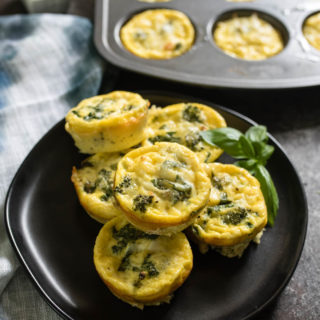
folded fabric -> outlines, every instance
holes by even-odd
[[[3,217],[5,196],[11,181],[19,165],[40,137],[67,113],[68,109],[74,106],[82,99],[97,94],[101,82],[104,64],[95,51],[92,41],[92,25],[88,19],[65,15],[44,14],[26,16],[20,15],[0,17],[0,177],[0,294],[12,276],[18,265],[15,257],[6,235]]]

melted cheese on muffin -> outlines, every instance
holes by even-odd
[[[218,128],[227,126],[223,117],[213,109],[207,106],[197,103],[178,103],[180,104],[171,105],[164,108],[156,108],[154,107],[150,109],[146,131],[146,139],[142,143],[143,146],[150,145],[160,141],[175,142],[184,145],[196,153],[201,162],[211,163],[218,158],[223,152],[220,148],[211,146],[205,143],[200,136],[200,132],[205,130]]]
[[[182,55],[184,53],[190,49],[194,41],[194,29],[192,24],[187,16],[181,12],[175,10],[161,9],[154,9],[145,11],[136,15],[127,22],[122,28],[120,32],[120,35],[123,45],[133,54],[143,58],[162,59],[167,59]]]
[[[262,60],[275,55],[283,50],[283,41],[279,32],[269,23],[259,18],[257,14],[254,14],[248,17],[239,17],[235,16],[227,20],[218,22],[217,26],[213,33],[214,40],[218,46],[227,54],[233,57],[249,60]]]
[[[138,94],[122,91],[115,91],[108,94],[93,97],[81,101],[78,106],[70,110],[67,115],[65,128],[70,134],[74,140],[76,145],[82,153],[114,152],[129,148],[139,143],[144,137],[144,129],[147,121],[147,117],[149,102],[143,98]]]
[[[161,142],[151,146],[139,148],[126,154],[119,163],[115,179],[115,194],[118,201],[130,222],[138,228],[147,232],[158,234],[169,234],[183,230],[192,223],[197,214],[206,204],[209,197],[210,189],[210,182],[206,173],[199,162],[196,155],[189,149],[181,145],[174,143]]]
[[[122,214],[122,211],[115,199],[113,191],[115,173],[118,163],[124,154],[119,153],[99,153],[88,158],[82,162],[80,170],[73,166],[72,176],[71,179],[74,184],[80,203],[89,215],[96,220],[102,223],[104,223],[114,217]]]
[[[142,309],[144,305],[157,305],[163,302],[169,302],[172,292],[182,285],[191,271],[193,264],[193,257],[189,242],[183,233],[178,233],[170,237],[147,234],[135,228],[124,218],[120,217],[110,220],[101,230],[96,240],[94,251],[94,263],[98,274],[114,295],[126,302]]]
[[[303,33],[305,37],[309,43],[311,45],[317,49],[320,50],[320,12],[313,15],[306,19],[306,20],[303,27]]]
[[[228,256],[241,255],[243,251],[252,239],[263,229],[267,222],[267,211],[265,203],[258,180],[255,178],[246,170],[233,165],[228,165],[217,163],[213,163],[208,165],[211,176],[212,188],[209,204],[201,212],[191,227],[192,234],[200,243],[204,244],[201,251],[205,251],[208,244],[216,247],[219,252]]]

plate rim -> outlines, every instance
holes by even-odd
[[[24,268],[28,277],[49,306],[56,312],[65,319],[72,320],[77,320],[77,318],[71,316],[62,309],[47,293],[44,286],[38,281],[34,273],[32,272],[24,258],[15,238],[10,222],[10,216],[9,203],[13,194],[14,186],[27,161],[43,141],[65,122],[65,118],[62,118],[45,133],[32,148],[18,168],[11,182],[6,195],[4,207],[4,221],[9,240],[19,261]],[[295,261],[286,275],[281,284],[266,301],[257,308],[253,310],[242,318],[240,320],[247,320],[259,314],[264,309],[270,305],[280,294],[288,284],[294,273],[300,260],[303,250],[307,234],[309,213],[307,198],[300,175],[285,151],[275,137],[268,133],[268,137],[272,142],[282,153],[291,168],[291,170],[295,175],[299,185],[304,206],[304,222],[302,226],[303,237],[300,240],[295,253]],[[235,110],[225,107],[205,99],[199,98],[192,95],[186,95],[169,91],[153,90],[136,90],[134,91],[142,95],[153,95],[162,96],[165,98],[181,99],[182,100],[194,101],[208,105],[219,110],[219,109],[236,117],[252,125],[256,125],[257,122]]]

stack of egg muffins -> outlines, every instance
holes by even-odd
[[[267,221],[266,205],[257,180],[244,169],[232,165],[213,162],[222,154],[223,150],[205,143],[200,136],[201,131],[227,126],[224,118],[212,108],[198,103],[181,103],[160,108],[154,106],[149,109],[149,101],[134,92],[116,91],[84,100],[67,114],[65,128],[74,140],[81,153],[91,154],[79,167],[72,170],[72,178],[80,203],[91,217],[104,225],[97,237],[94,249],[94,264],[100,277],[114,295],[126,302],[141,309],[146,305],[156,305],[170,301],[173,291],[180,287],[190,274],[193,264],[193,255],[187,236],[199,245],[200,250],[203,254],[211,247],[227,257],[240,257],[251,240],[258,242]]]

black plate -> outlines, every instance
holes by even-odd
[[[96,0],[95,23],[95,44],[101,55],[116,66],[147,75],[172,81],[172,80],[188,84],[212,87],[251,89],[272,89],[314,86],[320,84],[320,51],[311,46],[303,36],[302,27],[305,20],[309,15],[320,10],[320,3],[307,3],[307,1],[280,0],[257,0],[253,2],[237,3],[220,0],[178,0],[162,3],[148,3],[131,0]],[[123,24],[132,16],[138,12],[155,8],[168,8],[182,11],[190,18],[194,26],[196,33],[194,45],[189,51],[178,57],[166,60],[146,59],[135,56],[124,47],[120,39],[120,30]],[[230,17],[234,13],[240,15],[249,15],[256,11],[260,17],[273,25],[282,35],[286,47],[277,55],[261,61],[249,61],[228,56],[214,42],[212,32],[216,22]]]
[[[307,207],[303,187],[293,166],[278,143],[271,136],[271,140],[275,147],[275,152],[268,164],[280,197],[280,210],[274,227],[267,229],[259,246],[251,244],[241,259],[231,259],[225,258],[212,251],[202,256],[194,246],[194,268],[190,276],[182,287],[177,290],[171,304],[158,307],[146,307],[143,312],[124,303],[113,296],[98,277],[93,264],[93,246],[101,225],[90,218],[80,206],[70,179],[72,165],[78,165],[83,157],[78,152],[69,136],[64,129],[64,119],[46,134],[34,148],[21,166],[12,183],[8,192],[5,210],[6,225],[12,243],[21,262],[27,270],[32,280],[51,306],[60,314],[68,319],[193,319],[246,319],[258,312],[280,293],[291,277],[301,254],[305,238],[307,222]],[[254,122],[233,111],[205,102],[220,111],[229,125],[244,131]],[[157,105],[165,105],[182,101],[199,101],[199,99],[150,92],[142,95]]]

